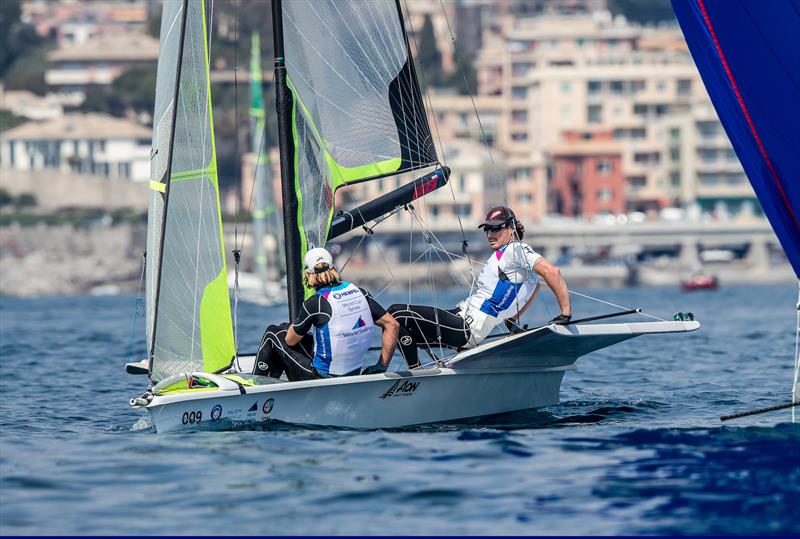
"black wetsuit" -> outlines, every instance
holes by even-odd
[[[427,349],[437,348],[442,345],[458,349],[467,344],[470,334],[469,329],[464,319],[458,315],[459,309],[445,310],[425,305],[393,304],[388,310],[400,325],[400,333],[399,342],[400,348],[410,368],[419,367],[418,347],[423,347]]]
[[[330,303],[321,294],[314,294],[304,302],[293,324],[294,331],[303,337],[299,343],[292,347],[286,345],[285,338],[289,327],[288,323],[268,326],[261,340],[256,359],[254,374],[270,376],[278,379],[284,371],[290,381],[313,379],[322,377],[313,366],[315,349],[314,336],[308,332],[312,327],[321,327],[329,323],[333,312]],[[387,312],[364,288],[359,288],[367,300],[373,320],[379,320]],[[357,372],[347,374],[359,374]]]

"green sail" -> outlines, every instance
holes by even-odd
[[[209,76],[207,27],[205,2],[200,0],[185,2],[166,0],[162,13],[161,44],[158,66],[151,169],[151,193],[148,223],[148,262],[147,267],[148,313],[148,341],[152,350],[151,378],[156,381],[170,375],[195,371],[215,372],[228,365],[235,353],[226,272],[217,172]],[[183,40],[180,80],[176,81],[176,67]],[[185,33],[181,36],[182,20],[185,15]],[[177,107],[174,100],[176,82],[178,86]]]

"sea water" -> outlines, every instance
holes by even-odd
[[[146,380],[123,373],[124,362],[138,360],[146,349],[135,296],[0,299],[0,380],[0,534],[777,534],[800,533],[800,429],[787,410],[721,423],[718,416],[789,401],[794,351],[796,284],[768,286],[725,286],[721,290],[683,294],[674,287],[587,291],[619,307],[637,307],[668,320],[675,311],[692,311],[703,327],[696,333],[642,337],[586,356],[564,377],[560,405],[467,423],[385,431],[360,431],[282,426],[266,430],[156,434],[142,412],[129,408],[127,399],[142,392]],[[237,318],[241,351],[254,351],[264,327],[285,317],[285,308],[240,304]],[[557,313],[553,298],[545,290],[526,321],[540,324]],[[574,298],[576,318],[613,311],[618,307]],[[459,299],[456,293],[440,293],[436,300],[448,307]],[[385,305],[402,296],[382,295]],[[493,395],[475,394],[466,398],[491,399]]]

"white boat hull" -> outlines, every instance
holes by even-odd
[[[451,421],[558,404],[560,385],[565,371],[573,369],[577,358],[594,350],[644,334],[683,332],[699,329],[699,322],[664,322],[562,326],[549,326],[498,340],[458,354],[447,360],[446,367],[360,376],[293,382],[278,382],[244,387],[219,375],[201,374],[218,384],[218,389],[168,393],[154,396],[146,407],[158,432],[204,429],[225,429],[244,423],[279,421],[293,424],[365,429],[390,428]]]

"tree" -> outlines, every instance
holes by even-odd
[[[19,210],[21,209],[34,207],[38,205],[37,199],[35,195],[31,193],[23,193],[18,196],[14,202],[15,207]]]
[[[421,66],[422,73],[420,79],[421,86],[437,86],[441,84],[442,80],[442,69],[441,54],[437,47],[432,22],[430,16],[426,14],[424,22],[419,34],[417,56]]]
[[[20,21],[20,0],[1,0],[0,5],[0,76],[6,79],[6,73],[13,64],[32,50],[42,45],[44,41],[35,31],[33,27]]]
[[[648,23],[655,23],[675,20],[675,16],[669,0],[608,0],[608,8],[614,14],[622,14],[630,21],[643,24]]]
[[[445,78],[443,85],[450,87],[455,88],[458,93],[462,95],[474,95],[477,90],[477,75],[473,63],[473,58],[465,54],[459,53],[457,57],[457,68]]]

